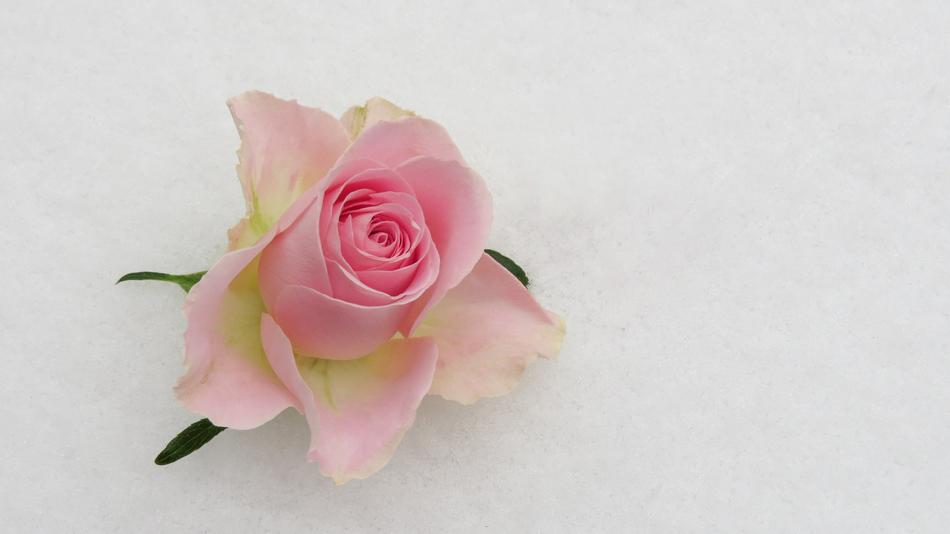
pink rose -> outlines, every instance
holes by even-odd
[[[483,252],[491,223],[491,197],[482,179],[469,168],[443,128],[379,98],[348,111],[342,118],[253,91],[228,102],[242,138],[238,169],[248,206],[248,216],[230,231],[231,249],[188,294],[187,302],[186,361],[189,369],[176,388],[181,403],[218,425],[247,430],[262,424],[290,406],[304,413],[313,434],[307,459],[320,462],[321,471],[339,483],[372,474],[387,462],[427,392],[465,403],[510,392],[526,365],[539,356],[554,357],[565,331],[559,318],[541,308],[515,277]]]

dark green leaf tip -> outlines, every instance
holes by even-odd
[[[492,249],[485,249],[485,252],[510,272],[526,287],[529,285],[529,279],[525,271],[521,267],[508,257]]]
[[[202,447],[226,428],[214,425],[206,418],[193,423],[171,440],[164,449],[157,456],[154,461],[156,465],[167,465],[181,459]]]
[[[126,281],[135,280],[154,280],[170,282],[178,284],[187,293],[202,277],[207,271],[179,275],[155,272],[147,271],[129,273],[121,277],[116,284]]]

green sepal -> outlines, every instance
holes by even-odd
[[[190,425],[169,442],[165,448],[158,454],[154,461],[158,465],[166,465],[175,462],[197,450],[227,428],[214,425],[206,418]]]
[[[132,280],[154,280],[170,282],[178,284],[186,293],[198,282],[207,271],[176,275],[156,272],[145,271],[129,273],[121,277],[116,283]]]
[[[485,253],[486,253],[515,276],[526,288],[529,284],[529,279],[526,273],[521,267],[508,257],[492,249],[485,249]]]

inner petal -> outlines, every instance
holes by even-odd
[[[430,254],[438,254],[431,247],[423,213],[412,189],[399,177],[386,171],[374,170],[353,178],[327,191],[325,198],[325,208],[320,222],[321,232],[328,245],[327,260],[337,266],[338,272],[330,278],[334,295],[352,295],[355,290],[366,305],[373,305],[377,299],[395,298],[409,290],[416,291],[431,284],[428,276],[416,277],[416,271],[425,265],[424,272],[432,271],[432,261],[423,261]]]
[[[363,208],[353,211],[340,222],[341,255],[354,271],[377,268],[384,266],[401,267],[414,259],[412,255],[421,234],[421,227],[413,220],[411,212],[400,205],[392,204],[384,204],[370,208]]]

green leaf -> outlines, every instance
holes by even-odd
[[[170,441],[162,452],[158,454],[154,461],[158,465],[166,465],[174,462],[190,454],[203,446],[226,428],[214,425],[206,418],[193,423]]]
[[[116,283],[132,280],[154,280],[172,282],[177,284],[187,293],[202,277],[207,271],[179,275],[162,273],[156,272],[145,271],[129,273],[121,277]]]
[[[485,252],[510,272],[526,287],[529,285],[529,279],[524,270],[512,260],[506,256],[492,249],[485,249]]]

